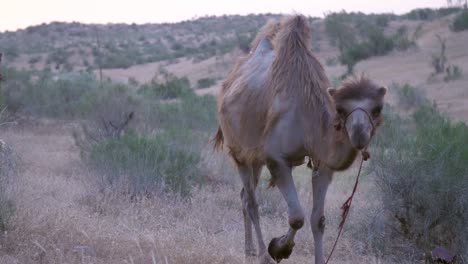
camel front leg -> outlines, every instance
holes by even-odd
[[[333,171],[326,167],[322,165],[318,170],[314,170],[312,174],[313,200],[313,208],[310,220],[312,232],[313,233],[315,250],[315,264],[324,264],[323,247],[323,237],[325,226],[324,207],[327,190],[332,177]]]
[[[303,226],[304,220],[304,214],[300,204],[295,186],[293,180],[291,172],[291,168],[286,162],[279,160],[273,160],[271,159],[266,163],[276,185],[279,189],[288,205],[289,228],[287,234],[281,237],[272,239],[269,245],[268,250],[269,253],[278,263],[283,259],[289,258],[295,244],[294,239],[296,232]]]

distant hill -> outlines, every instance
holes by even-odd
[[[120,24],[92,25],[77,23],[66,23],[56,22],[34,26],[14,32],[5,32],[0,34],[0,46],[9,62],[22,61],[31,66],[35,65],[40,68],[48,66],[54,69],[97,68],[100,64],[102,68],[127,68],[133,65],[185,57],[200,60],[227,53],[238,47],[248,49],[249,44],[258,29],[269,19],[277,17],[279,15],[266,14],[263,15],[208,17],[172,24],[152,24],[136,25]]]
[[[200,88],[197,93],[216,93],[221,82],[232,68],[238,57],[248,52],[250,43],[258,30],[270,19],[277,19],[282,15],[274,14],[208,17],[171,24],[149,24],[139,25],[117,24],[97,25],[57,22],[35,26],[13,32],[0,32],[0,52],[5,53],[4,66],[35,71],[45,70],[57,74],[82,71],[97,73],[100,66],[104,76],[118,82],[131,82],[144,83],[154,80],[162,80],[168,76],[187,77],[193,88]],[[328,14],[324,19],[309,18],[312,29],[312,45],[314,53],[326,68],[329,77],[336,86],[347,69],[346,60],[353,59],[355,73],[365,73],[383,85],[409,83],[422,88],[429,98],[456,119],[468,121],[468,58],[468,30],[464,30],[463,25],[468,25],[468,12],[458,8],[437,9],[417,9],[403,15],[385,14],[341,13]],[[458,66],[462,74],[449,82],[444,81],[444,73],[433,75],[433,57],[441,51],[437,35],[446,41],[446,52],[447,66]],[[336,22],[346,25],[344,33],[334,27]],[[344,36],[345,44],[354,43],[346,47],[340,46],[337,40]],[[454,21],[461,22],[462,27],[454,31]],[[396,98],[391,101],[396,105]]]

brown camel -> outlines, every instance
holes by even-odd
[[[377,127],[382,121],[381,112],[386,88],[378,86],[364,77],[345,82],[340,89],[329,88],[330,84],[319,61],[311,54],[310,29],[305,18],[300,15],[286,18],[280,22],[269,22],[258,34],[253,43],[251,53],[240,60],[223,84],[218,100],[219,128],[213,140],[216,148],[225,145],[237,168],[243,184],[241,194],[245,231],[245,254],[249,256],[256,255],[252,237],[252,223],[256,234],[260,259],[271,261],[271,257],[278,262],[282,259],[290,257],[294,244],[294,235],[304,224],[304,213],[299,202],[291,172],[293,167],[303,164],[306,156],[313,160],[314,170],[312,174],[313,192],[313,209],[310,220],[315,246],[315,263],[320,264],[324,263],[322,240],[325,226],[324,209],[325,196],[334,171],[344,170],[351,166],[359,151],[367,147]],[[288,205],[289,230],[284,236],[272,239],[267,249],[263,240],[255,191],[263,165],[266,165],[271,174],[271,185],[278,187]]]

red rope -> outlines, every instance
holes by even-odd
[[[339,230],[332,249],[325,263],[325,264],[329,264],[328,263],[335,249],[342,232],[344,225],[345,222],[347,218],[352,201],[358,185],[360,175],[362,167],[364,161],[368,160],[370,156],[368,151],[363,149],[362,154],[362,158],[360,164],[359,169],[353,189],[352,193],[349,197],[343,204],[341,208],[342,210],[342,219],[339,225]]]

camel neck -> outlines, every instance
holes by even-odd
[[[310,152],[315,154],[315,157],[332,169],[337,171],[344,170],[350,167],[354,161],[359,151],[353,147],[346,133],[345,127],[338,130],[334,127],[333,121],[335,117],[335,113],[328,112],[328,118],[323,119],[322,137],[315,140],[315,148]]]

